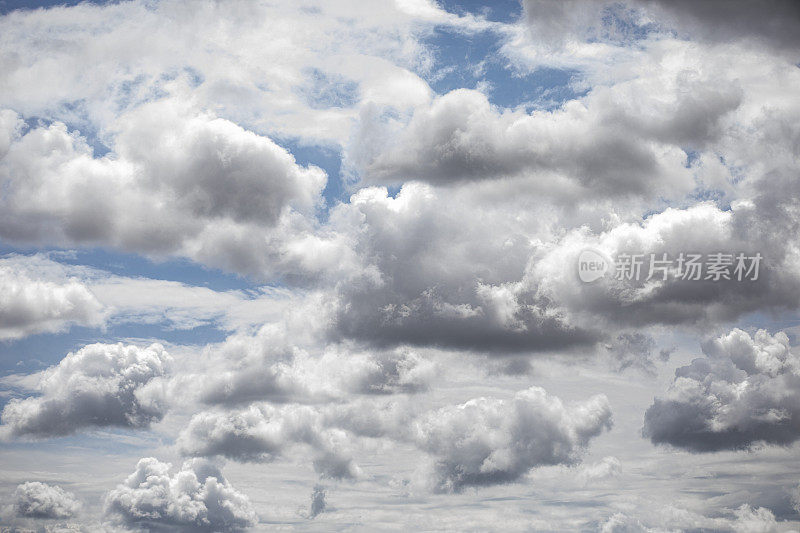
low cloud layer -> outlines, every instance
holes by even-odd
[[[366,400],[348,405],[308,406],[289,405],[277,408],[264,404],[227,412],[212,411],[195,415],[177,442],[183,454],[198,456],[222,456],[233,460],[267,462],[282,456],[289,457],[299,444],[311,451],[315,470],[324,478],[361,478],[361,470],[356,463],[356,455],[363,438],[381,438],[398,443],[412,444],[430,455],[435,465],[433,472],[420,474],[431,476],[430,486],[440,492],[458,492],[469,486],[486,486],[517,481],[534,467],[577,463],[591,440],[612,426],[612,413],[607,398],[601,395],[580,403],[566,404],[537,386],[517,393],[513,399],[477,398],[460,405],[452,405],[424,413],[417,413],[411,404],[384,403]]]
[[[311,225],[302,215],[314,213],[327,177],[320,168],[298,166],[292,155],[269,139],[222,119],[190,109],[172,100],[142,106],[120,120],[115,157],[96,158],[86,140],[59,123],[26,128],[21,117],[0,123],[11,142],[0,158],[0,178],[4,191],[0,221],[0,236],[12,242],[58,245],[108,245],[145,254],[189,256],[204,261],[217,256],[221,267],[255,274],[258,263],[249,262],[279,257],[268,249],[277,244],[289,255],[285,242],[286,234],[310,229]],[[246,250],[245,243],[260,243],[256,250]],[[271,236],[262,234],[267,227]]]
[[[199,531],[232,532],[241,531],[255,524],[258,519],[247,497],[232,487],[213,463],[200,459],[185,462],[178,472],[170,474],[171,465],[152,458],[143,458],[137,464],[135,472],[108,494],[105,501],[106,514],[112,519],[133,530],[146,529],[152,531]]]
[[[2,411],[2,429],[6,437],[25,437],[42,438],[66,435],[85,428],[112,426],[135,428],[144,428],[163,417],[167,407],[163,401],[162,392],[157,379],[167,374],[171,358],[160,344],[153,344],[146,348],[120,344],[93,344],[68,354],[59,364],[42,372],[39,378],[38,390],[41,394],[23,399],[12,398]]]

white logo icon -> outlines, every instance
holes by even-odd
[[[589,249],[585,249],[579,254],[578,261],[578,274],[581,281],[587,283],[592,282],[604,276],[612,267],[613,262],[604,254],[595,250]]]

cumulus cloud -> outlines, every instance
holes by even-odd
[[[612,426],[612,414],[607,398],[601,395],[575,405],[564,405],[561,400],[537,386],[517,393],[512,399],[478,398],[456,406],[448,406],[430,413],[415,424],[414,438],[418,445],[436,458],[434,485],[438,491],[459,491],[470,486],[482,486],[515,481],[537,466],[575,463],[592,439]]]
[[[532,291],[516,295],[516,289],[529,259],[537,247],[524,232],[525,225],[535,233],[540,219],[535,211],[521,213],[519,219],[509,221],[506,206],[482,204],[474,197],[452,194],[418,183],[405,184],[394,198],[381,188],[365,188],[358,191],[347,205],[340,206],[332,216],[334,226],[360,237],[355,246],[365,266],[360,272],[337,285],[332,329],[335,336],[363,340],[379,346],[404,344],[437,346],[462,349],[509,351],[543,350],[572,345],[590,344],[598,338],[594,332],[572,326],[552,303]]]
[[[203,459],[195,459],[185,462],[178,472],[170,474],[171,465],[151,457],[139,460],[135,472],[106,496],[105,507],[106,514],[131,529],[147,529],[153,531],[214,531],[218,532],[241,531],[253,526],[258,519],[247,496],[233,488],[216,465]]]
[[[0,264],[0,339],[15,339],[38,333],[62,331],[72,324],[95,326],[102,325],[105,315],[103,307],[91,290],[82,283],[74,279],[53,280],[29,274],[13,265]]]
[[[705,357],[696,359],[689,365],[676,370],[674,380],[666,397],[656,398],[645,414],[644,435],[656,444],[667,444],[696,452],[709,452],[728,449],[743,449],[760,442],[786,445],[800,439],[800,362],[785,333],[781,332],[772,335],[761,329],[752,336],[742,330],[734,329],[729,333],[705,343],[703,349]]]
[[[545,215],[560,221],[558,212],[520,202],[521,215],[511,221],[507,216],[508,205],[494,205],[472,190],[445,191],[417,183],[407,184],[392,198],[385,189],[362,188],[347,206],[341,206],[332,216],[337,227],[360,236],[356,248],[365,265],[361,273],[338,285],[333,330],[340,337],[360,339],[379,346],[410,344],[502,352],[539,351],[616,342],[622,328],[661,325],[712,326],[759,309],[795,309],[800,288],[799,250],[790,238],[795,216],[783,200],[785,218],[769,225],[764,211],[751,201],[735,201],[727,210],[706,201],[686,208],[669,208],[643,219],[602,224],[594,232],[587,224],[556,234],[538,224]],[[648,258],[666,253],[674,262],[681,253],[743,253],[750,257],[762,254],[758,280],[683,280],[673,272],[665,281],[657,277],[648,280],[647,263],[637,280],[614,280],[611,275],[594,283],[581,283],[576,274],[578,255],[586,248],[598,249],[612,256],[626,252]],[[620,353],[622,367],[629,355]],[[634,350],[644,355],[643,345]]]
[[[289,405],[278,408],[265,404],[257,404],[241,410],[225,412],[206,412],[195,415],[178,440],[178,445],[183,454],[198,456],[221,456],[237,460],[267,462],[288,453],[294,445],[305,444],[313,450],[314,457],[313,464],[315,469],[321,476],[339,479],[360,477],[360,470],[351,457],[348,449],[346,436],[342,431],[329,427],[324,421],[318,410],[310,406]]]
[[[313,225],[305,216],[312,214],[327,179],[320,168],[298,166],[292,155],[272,141],[229,122],[170,99],[143,105],[120,118],[114,154],[97,159],[87,141],[61,123],[38,126],[16,135],[0,165],[0,176],[4,189],[0,236],[13,242],[63,245],[109,245],[146,254],[187,256],[207,262],[218,256],[217,266],[252,274],[265,262],[278,266],[280,254],[271,249],[276,246],[283,248],[282,254],[300,261],[294,267],[314,267],[303,258],[302,250],[287,248],[292,235],[310,231]],[[310,242],[305,240],[306,253],[315,253]]]
[[[41,395],[22,399],[12,398],[2,410],[3,430],[8,437],[26,437],[42,438],[66,435],[83,428],[110,426],[145,428],[162,418],[167,408],[164,401],[158,378],[167,375],[171,358],[161,345],[153,344],[145,348],[132,345],[98,343],[86,346],[75,352],[70,352],[59,364],[41,372],[37,389]]]
[[[253,404],[246,408],[232,411],[209,411],[195,415],[178,439],[178,447],[184,455],[209,457],[220,456],[236,460],[265,462],[310,450],[315,470],[324,478],[362,478],[362,471],[355,461],[355,454],[363,448],[364,439],[386,439],[397,444],[412,444],[430,455],[435,462],[431,487],[440,492],[458,492],[469,486],[486,486],[516,481],[535,467],[560,464],[576,464],[592,439],[612,426],[611,409],[605,396],[595,396],[584,402],[567,405],[537,386],[517,393],[513,399],[478,398],[461,405],[452,405],[425,412],[410,403],[383,402],[376,399],[318,406]],[[609,469],[615,470],[612,460]]]
[[[56,519],[70,518],[82,507],[73,494],[65,491],[59,487],[39,482],[26,482],[17,487],[12,497],[14,511],[19,517],[33,518]]]
[[[367,179],[388,182],[417,179],[435,183],[525,176],[540,195],[565,201],[598,196],[680,195],[693,189],[692,173],[686,167],[686,154],[675,144],[697,139],[700,143],[713,134],[720,119],[739,104],[735,89],[723,94],[708,87],[704,93],[678,95],[672,105],[645,111],[621,100],[624,92],[597,89],[584,99],[569,102],[562,108],[552,111],[511,111],[494,108],[482,92],[462,89],[443,95],[426,107],[417,108],[411,120],[391,146],[365,164]],[[640,135],[630,135],[631,129],[639,130]],[[705,98],[711,105],[703,104],[698,98]]]

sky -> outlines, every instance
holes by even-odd
[[[0,530],[12,532],[411,531],[783,532],[800,530],[800,159],[800,8],[793,1],[541,0],[506,1],[406,0],[300,2],[139,0],[78,2],[0,0]]]

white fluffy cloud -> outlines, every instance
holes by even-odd
[[[298,166],[292,155],[269,139],[172,99],[144,105],[120,118],[114,156],[95,158],[87,142],[60,122],[37,127],[16,135],[0,164],[0,176],[4,189],[0,236],[15,242],[66,245],[109,245],[146,254],[186,256],[221,267],[251,274],[284,273],[291,263],[301,278],[307,270],[313,276],[319,269],[309,257],[329,255],[317,249],[324,244],[322,237],[305,241],[301,235],[314,229],[311,219],[327,177],[320,168]],[[304,243],[303,248],[290,247],[293,237]],[[335,245],[328,245],[330,252],[336,255]]]
[[[167,375],[171,358],[161,345],[153,344],[145,348],[132,345],[98,343],[86,346],[75,352],[70,353],[58,364],[42,372],[39,376],[38,390],[40,395],[22,399],[12,398],[2,410],[3,431],[7,437],[50,437],[70,434],[83,428],[110,426],[142,428],[162,418],[167,408],[158,379]]]
[[[82,507],[73,494],[65,491],[59,487],[39,482],[26,482],[17,487],[12,497],[14,509],[18,516],[29,518],[62,519],[71,517]]]
[[[782,331],[772,335],[761,329],[752,336],[737,328],[729,333],[704,344],[705,357],[696,359],[689,365],[676,369],[674,381],[666,398],[657,398],[645,415],[644,433],[654,444],[667,444],[697,452],[747,448],[758,442],[786,445],[800,439],[800,358],[790,346],[788,337]]]
[[[185,462],[178,472],[170,474],[171,465],[152,458],[142,458],[137,464],[135,472],[106,496],[105,505],[107,515],[133,530],[144,528],[156,531],[205,531],[228,532],[244,530],[255,524],[257,517],[247,497],[232,487],[226,480],[217,466],[205,460],[197,459]]]
[[[62,331],[72,324],[95,326],[102,325],[104,318],[103,307],[91,290],[77,280],[52,280],[31,275],[10,265],[0,264],[0,339],[15,339],[37,333]]]
[[[612,413],[606,396],[597,396],[577,405],[564,405],[561,400],[537,386],[516,394],[513,399],[478,398],[456,406],[445,407],[431,413],[416,423],[414,437],[419,446],[437,458],[434,484],[439,491],[458,491],[470,486],[480,486],[515,481],[537,466],[575,463],[590,441],[612,425]]]

